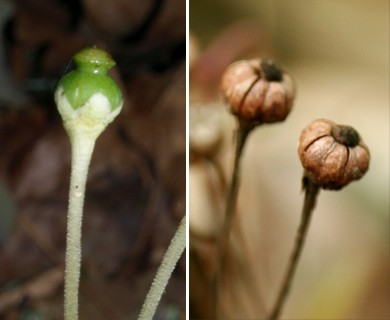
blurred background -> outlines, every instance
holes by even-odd
[[[63,264],[70,165],[70,146],[54,103],[53,95],[55,84],[68,67],[71,57],[83,47],[95,45],[108,51],[117,63],[112,75],[120,85],[125,97],[125,105],[120,115],[98,139],[91,165],[87,187],[82,240],[83,251],[80,299],[80,319],[136,319],[149,286],[165,251],[185,211],[186,146],[185,141],[185,109],[186,3],[181,0],[111,1],[79,0],[0,0],[0,319],[63,319]],[[182,259],[174,273],[157,314],[158,319],[185,319],[185,259]]]
[[[297,142],[302,129],[315,118],[328,118],[338,123],[352,125],[360,134],[371,151],[370,169],[364,178],[340,191],[321,191],[303,252],[282,319],[390,319],[389,179],[389,1],[342,0],[338,1],[301,0],[237,1],[199,1],[190,1],[190,271],[190,318],[199,319],[211,317],[213,307],[211,283],[215,266],[215,238],[222,221],[226,187],[231,172],[235,122],[223,105],[218,89],[220,76],[227,65],[236,60],[257,57],[269,57],[275,59],[295,79],[297,94],[292,112],[284,123],[259,127],[251,135],[244,151],[242,166],[241,186],[231,244],[231,259],[228,265],[228,280],[223,286],[221,307],[224,319],[264,319],[274,302],[294,239],[299,220],[303,199],[301,188],[302,167],[297,156]]]

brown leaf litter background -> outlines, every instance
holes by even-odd
[[[70,166],[70,145],[53,101],[53,90],[74,53],[85,46],[96,45],[107,50],[118,63],[113,75],[120,84],[125,96],[125,104],[121,114],[98,139],[91,165],[87,186],[82,244],[83,249],[80,315],[81,319],[135,319],[164,252],[185,210],[185,2],[180,0],[130,1],[119,0],[111,1],[87,0],[83,1],[15,0],[0,3],[2,33],[1,38],[0,151],[0,319],[7,319],[62,319],[63,295],[62,291],[67,202]],[[158,312],[159,319],[179,319],[185,317],[185,258],[175,270]]]

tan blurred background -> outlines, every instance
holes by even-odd
[[[371,157],[370,170],[363,179],[338,192],[321,191],[304,251],[282,319],[390,319],[389,270],[389,5],[387,0],[368,1],[352,0],[330,1],[311,0],[285,1],[280,0],[258,1],[203,1],[190,1],[190,29],[193,39],[191,50],[190,97],[192,110],[200,105],[219,110],[222,118],[223,145],[217,155],[226,177],[231,168],[232,135],[234,122],[224,109],[217,89],[219,76],[226,65],[236,59],[261,56],[273,57],[295,78],[297,94],[292,113],[284,123],[258,128],[250,137],[244,153],[242,179],[238,208],[238,219],[243,236],[234,238],[236,249],[244,255],[242,272],[249,274],[258,292],[250,291],[241,277],[233,273],[225,297],[226,318],[239,319],[263,319],[274,300],[292,245],[300,214],[303,198],[300,188],[302,169],[297,156],[297,141],[301,131],[308,123],[317,118],[328,118],[342,124],[348,124],[356,128],[370,149]],[[220,210],[223,201],[209,194],[216,182],[209,165],[198,159],[190,164],[190,210],[191,252],[201,263],[190,265],[190,314],[194,319],[207,316],[207,280],[211,272],[208,263],[213,260],[212,241],[218,222],[216,211]]]

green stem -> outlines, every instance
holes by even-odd
[[[178,261],[184,250],[186,245],[186,217],[184,216],[181,221],[179,226],[165,254],[147,295],[138,319],[141,320],[152,320],[160,300],[170,278],[172,273],[176,266]]]
[[[71,139],[72,157],[68,212],[66,253],[65,270],[64,314],[65,320],[74,320],[78,319],[78,299],[81,259],[81,235],[82,219],[86,182],[88,170],[95,142],[95,139],[83,138],[83,135],[79,135],[78,138]]]
[[[278,319],[280,314],[289,292],[297,266],[299,260],[302,252],[311,218],[313,210],[315,206],[316,200],[319,190],[319,186],[308,179],[310,178],[304,178],[305,195],[300,224],[297,233],[294,246],[290,258],[285,275],[278,294],[276,302],[267,320],[274,320]]]
[[[226,262],[226,257],[232,224],[236,207],[238,193],[240,173],[240,166],[241,156],[248,136],[254,126],[243,122],[239,122],[239,126],[237,130],[236,145],[233,170],[230,184],[228,192],[224,221],[218,242],[217,261],[217,268],[214,280],[215,311],[215,316],[217,320],[219,316],[219,308],[220,285],[223,272],[223,268]]]

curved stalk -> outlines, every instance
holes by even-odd
[[[228,250],[228,246],[236,205],[238,193],[240,172],[240,165],[242,153],[248,136],[254,126],[240,121],[239,126],[237,130],[236,145],[233,170],[227,198],[225,214],[223,226],[220,235],[218,243],[217,262],[217,268],[214,280],[215,313],[215,316],[218,320],[219,312],[219,308],[220,284],[224,266],[226,261],[226,255]]]
[[[186,217],[184,216],[181,221],[179,226],[164,256],[160,266],[153,281],[146,297],[138,319],[141,320],[152,320],[157,308],[157,307],[173,271],[186,246]]]
[[[71,139],[72,157],[68,212],[67,223],[67,239],[66,250],[65,273],[65,291],[64,314],[66,320],[73,320],[78,319],[78,297],[80,273],[81,261],[81,237],[82,219],[86,182],[88,170],[95,142],[95,139],[86,138],[80,136],[76,139]]]
[[[304,177],[305,196],[300,223],[297,233],[293,250],[292,251],[285,275],[278,294],[277,299],[267,320],[275,320],[279,318],[282,309],[287,298],[300,257],[302,252],[311,218],[313,210],[315,206],[316,200],[320,187],[309,179]]]

